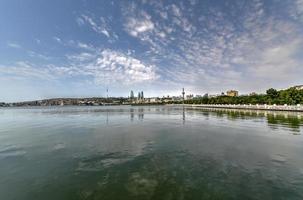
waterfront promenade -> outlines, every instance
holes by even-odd
[[[236,109],[255,110],[260,110],[279,111],[286,111],[303,112],[303,105],[297,104],[299,105],[248,105],[242,104],[244,105],[237,104],[239,105],[233,104],[191,104],[185,104],[183,105],[195,108],[217,108],[232,109]]]

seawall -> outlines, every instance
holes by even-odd
[[[255,110],[259,110],[278,111],[286,111],[303,112],[303,105],[235,105],[229,104],[225,105],[221,104],[184,104],[184,106],[186,106],[194,108],[215,108],[232,109],[236,109]]]

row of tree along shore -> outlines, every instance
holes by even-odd
[[[303,104],[303,89],[299,89],[295,87],[294,87],[284,90],[277,90],[272,88],[267,90],[265,94],[256,94],[250,95],[232,96],[234,97],[224,95],[210,98],[206,96],[199,98],[194,98],[189,100],[185,100],[184,103],[187,104],[225,104],[223,105],[232,104],[237,104],[246,105],[250,104],[255,105],[259,104],[260,105],[294,105]]]

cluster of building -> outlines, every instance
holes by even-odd
[[[235,90],[228,90],[226,93],[222,92],[221,94],[215,95],[210,95],[206,94],[202,95],[195,95],[191,94],[185,95],[184,87],[180,96],[169,96],[158,97],[144,98],[144,94],[143,91],[139,92],[137,97],[134,96],[134,92],[132,91],[130,92],[129,101],[130,104],[144,104],[142,103],[151,104],[166,103],[179,102],[185,100],[191,100],[197,98],[209,98],[221,96],[227,96],[234,97],[239,96],[239,92]]]
[[[184,87],[180,96],[171,96],[155,97],[151,97],[145,98],[143,91],[138,92],[138,96],[135,96],[133,91],[130,92],[130,96],[126,98],[124,97],[110,97],[102,98],[98,97],[88,98],[61,98],[49,99],[34,101],[29,101],[12,103],[8,103],[0,102],[0,107],[15,106],[53,106],[74,105],[105,105],[138,104],[157,104],[170,103],[181,102],[185,100],[189,100],[197,98],[211,98],[221,96],[226,96],[235,97],[239,96],[239,92],[235,90],[229,90],[225,92],[227,93],[222,92],[221,94],[211,95],[207,94],[201,95],[195,95],[191,94],[185,95]],[[303,85],[300,85],[292,87],[298,90],[303,90]],[[258,95],[254,92],[249,95]]]
[[[224,96],[235,97],[239,96],[239,92],[236,90],[230,90],[226,91],[226,93],[222,92],[221,94],[210,95],[206,94],[207,96],[207,97],[211,98],[220,96]]]
[[[156,104],[167,103],[171,102],[182,101],[183,99],[183,97],[181,96],[171,96],[155,97],[150,97],[146,98],[144,97],[144,93],[143,91],[139,92],[137,97],[134,96],[134,92],[132,91],[131,90],[130,95],[128,101],[128,103],[133,104]]]
[[[89,98],[60,98],[48,99],[33,101],[26,101],[22,102],[8,103],[0,102],[0,107],[17,106],[56,106],[73,105],[77,106],[88,105],[92,106],[103,105],[110,105],[133,104],[159,104],[176,102],[180,102],[184,100],[190,100],[196,98],[209,97],[213,97],[213,96],[206,94],[202,96],[198,95],[195,96],[192,94],[185,95],[184,88],[180,96],[169,96],[169,95],[161,97],[151,97],[145,98],[143,91],[138,92],[138,96],[135,96],[133,91],[130,92],[130,96],[128,98],[122,97],[118,98],[112,97],[101,98],[97,97]],[[232,90],[226,92],[228,96],[238,96],[238,91]]]
[[[129,103],[141,103],[145,101],[144,96],[144,92],[142,91],[138,92],[138,96],[136,97],[134,96],[134,92],[132,91],[130,92]]]

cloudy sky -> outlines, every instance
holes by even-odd
[[[187,93],[201,94],[208,93],[218,93],[231,89],[237,89],[243,94],[251,92],[262,92],[271,87],[281,89],[303,83],[303,0],[189,0],[185,1],[155,0],[120,1],[80,0],[55,0],[49,1],[25,0],[1,0],[0,5],[0,101],[14,101],[55,97],[105,96],[107,86],[110,96],[128,96],[131,90],[138,91],[144,90],[146,96],[179,95],[183,86]]]

